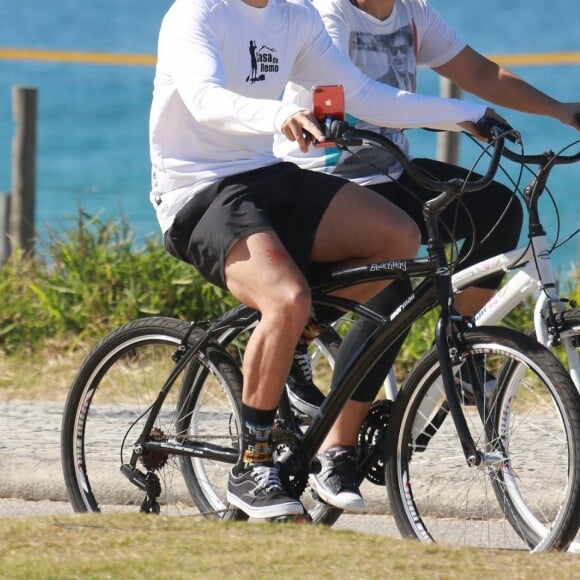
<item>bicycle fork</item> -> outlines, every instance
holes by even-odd
[[[469,466],[476,467],[488,462],[497,463],[498,458],[485,455],[477,448],[468,426],[462,409],[458,391],[456,387],[452,361],[459,353],[453,343],[460,340],[452,325],[456,325],[461,330],[467,326],[464,318],[459,315],[452,315],[452,298],[451,271],[439,236],[437,219],[439,214],[450,200],[442,195],[425,204],[423,211],[428,234],[427,247],[431,262],[437,265],[435,273],[439,303],[441,307],[441,313],[436,325],[435,334],[435,343],[438,353],[441,375],[448,407],[452,417],[466,461]],[[498,440],[486,416],[483,389],[478,378],[473,360],[467,359],[467,368],[472,384],[477,407],[489,441]]]

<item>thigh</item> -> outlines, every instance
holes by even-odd
[[[227,254],[224,266],[225,278],[227,287],[236,298],[245,304],[262,311],[272,308],[276,308],[286,300],[293,300],[295,296],[302,294],[309,294],[308,284],[303,274],[274,231],[270,230],[256,233],[236,241]]]
[[[385,259],[414,257],[419,243],[419,232],[415,223],[406,213],[390,201],[371,190],[349,182],[336,195],[330,204],[320,223],[311,255],[312,261],[334,262],[381,253]]]

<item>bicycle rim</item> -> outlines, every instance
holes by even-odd
[[[400,530],[407,537],[453,545],[530,550],[567,549],[579,526],[580,488],[579,458],[580,413],[578,396],[566,372],[550,353],[526,337],[507,330],[486,328],[467,332],[465,349],[461,354],[462,364],[456,364],[454,369],[464,413],[475,442],[484,455],[484,462],[475,468],[467,465],[451,416],[446,411],[445,399],[436,352],[432,351],[423,358],[411,374],[394,408],[387,466],[387,485],[393,512]],[[483,412],[485,423],[467,393],[469,382],[465,360],[471,357],[481,369],[480,378],[491,387]]]
[[[75,379],[65,406],[62,430],[62,459],[64,476],[71,503],[75,511],[134,511],[139,509],[145,495],[143,489],[130,482],[121,472],[121,466],[129,461],[134,443],[141,433],[150,407],[175,364],[172,357],[189,327],[187,323],[167,318],[139,319],[118,329],[99,343],[84,362]],[[183,470],[183,462],[178,456],[159,452],[144,455],[138,459],[137,467],[143,472],[153,472],[160,481],[161,493],[158,500],[162,514],[193,515],[199,513]],[[180,440],[178,394],[177,384],[170,392],[157,416],[149,436],[152,440],[169,443]]]

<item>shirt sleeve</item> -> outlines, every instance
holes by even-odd
[[[313,4],[323,20],[324,25],[334,44],[345,54],[349,55],[350,29],[350,25],[344,13],[341,9],[340,3],[335,1],[321,0],[314,0]]]
[[[453,30],[436,9],[424,0],[417,0],[413,17],[416,21],[418,34],[418,64],[432,68],[444,65],[457,55],[467,44],[462,37]]]
[[[193,2],[182,4],[166,15],[159,37],[158,66],[165,71],[174,83],[183,102],[195,120],[210,127],[233,134],[273,134],[281,131],[282,124],[290,116],[303,108],[274,99],[249,98],[227,89],[223,62],[218,39],[215,33],[209,8],[202,9]]]

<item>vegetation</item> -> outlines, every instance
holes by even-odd
[[[148,241],[140,248],[136,248],[132,234],[125,222],[103,221],[79,211],[77,224],[60,236],[52,235],[47,246],[37,253],[40,257],[30,258],[17,253],[0,269],[0,295],[4,297],[0,305],[0,352],[4,357],[12,355],[34,355],[52,345],[62,354],[70,354],[95,342],[116,326],[138,317],[154,315],[166,315],[190,320],[212,318],[224,312],[236,303],[232,296],[202,279],[192,267],[171,257],[158,241]],[[433,312],[414,326],[399,359],[408,367],[432,344],[433,323],[437,313]],[[532,326],[533,303],[528,302],[511,314],[507,322],[512,327],[526,329]],[[580,303],[580,283],[574,274],[565,284],[564,291]]]
[[[69,347],[74,348],[83,341],[94,342],[94,337],[100,337],[116,326],[138,317],[154,315],[164,315],[190,319],[205,318],[227,311],[235,302],[228,293],[204,281],[190,266],[171,257],[158,242],[148,241],[141,249],[136,249],[131,235],[125,223],[104,222],[80,213],[77,227],[58,237],[54,236],[45,251],[39,253],[43,258],[29,258],[20,254],[15,255],[2,267],[0,281],[0,294],[7,298],[0,305],[0,350],[9,354],[35,350],[49,341],[69,342]]]
[[[514,580],[520,578],[572,578],[580,575],[580,564],[574,555],[563,553],[530,554],[522,552],[453,549],[438,545],[427,545],[379,535],[358,533],[305,525],[226,523],[196,519],[160,517],[132,514],[92,514],[56,517],[0,519],[0,564],[2,577],[17,579],[42,578],[188,578],[335,578],[493,578]]]

